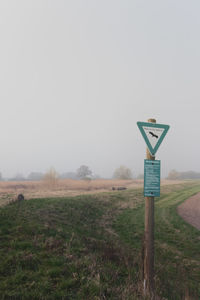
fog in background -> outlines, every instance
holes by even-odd
[[[20,172],[25,175],[33,171],[45,172],[52,166],[59,172],[75,171],[82,164],[88,165],[93,172],[105,177],[110,177],[116,168],[122,165],[129,167],[135,176],[143,172],[143,160],[145,156],[145,143],[136,125],[136,121],[145,121],[149,118],[155,118],[158,123],[170,125],[170,129],[155,158],[161,159],[162,176],[166,176],[171,169],[200,171],[199,155],[200,149],[200,28],[200,2],[192,0],[145,1],[141,0],[58,0],[54,1],[48,0],[0,0],[0,35],[1,39],[0,60],[0,170],[5,178]]]

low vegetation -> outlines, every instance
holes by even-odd
[[[1,241],[0,254],[0,291],[1,299],[53,299],[92,299],[143,299],[143,270],[144,200],[141,189],[131,190],[61,198],[33,199],[28,201],[14,202],[0,209],[0,237]],[[155,205],[155,270],[156,292],[158,299],[182,300],[186,293],[195,299],[200,298],[200,262],[200,238],[199,231],[187,224],[177,215],[176,210],[177,205],[187,198],[200,190],[199,182],[190,183],[162,187],[162,198],[157,198]]]
[[[186,180],[191,179],[189,180],[193,179],[192,180],[200,179],[200,174],[199,172],[191,171],[179,172],[173,169],[173,170],[170,171],[168,175],[168,179],[173,180]]]
[[[59,179],[53,175],[49,179],[47,175],[47,180],[36,181],[8,182],[0,182],[0,206],[16,198],[18,194],[23,193],[26,199],[35,198],[45,198],[54,196],[55,197],[74,196],[86,193],[93,193],[105,191],[111,191],[113,187],[119,187],[123,186],[127,187],[134,188],[142,187],[143,182],[140,180],[106,180],[102,179],[94,180],[81,180],[63,179]]]

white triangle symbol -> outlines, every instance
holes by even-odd
[[[148,126],[149,127],[145,126],[142,126],[143,129],[153,149],[154,149],[159,141],[160,138],[165,129],[164,128],[160,128]]]

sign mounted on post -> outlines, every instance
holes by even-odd
[[[160,160],[144,160],[144,196],[147,197],[159,197],[160,195]]]
[[[144,251],[144,294],[149,296],[149,298],[154,299],[155,297],[155,290],[154,257],[154,198],[160,196],[160,161],[155,159],[155,155],[158,149],[169,129],[169,125],[157,124],[155,119],[151,118],[146,122],[137,122],[137,125],[145,141],[148,148],[146,152],[146,159],[144,162],[144,185],[145,207],[145,228]]]
[[[146,122],[137,122],[137,125],[144,139],[149,150],[153,157],[155,155],[164,138],[167,133],[169,129],[169,125],[165,125],[161,124]]]

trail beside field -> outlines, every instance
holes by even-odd
[[[191,197],[181,204],[178,208],[178,214],[187,222],[193,226],[200,230],[200,193],[197,194]]]

